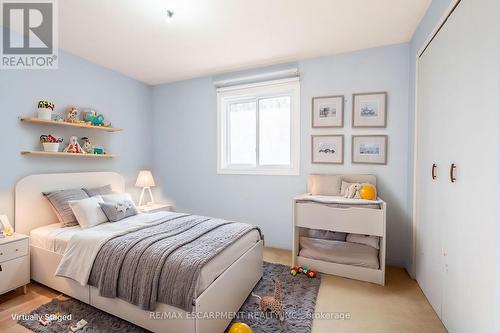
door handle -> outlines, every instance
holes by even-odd
[[[450,179],[451,183],[455,183],[456,181],[456,179],[455,175],[456,167],[455,163],[452,163],[450,167]]]
[[[432,165],[431,176],[432,176],[432,180],[435,180],[437,178],[436,173],[437,166],[434,162]]]

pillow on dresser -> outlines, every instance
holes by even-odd
[[[82,188],[82,190],[86,192],[86,194],[90,197],[98,195],[103,195],[112,194],[113,192],[111,186],[109,184],[104,186],[93,188]]]
[[[139,214],[135,206],[132,201],[128,200],[123,200],[116,202],[103,202],[99,203],[102,210],[107,217],[110,222],[116,222],[128,217],[133,216]]]
[[[47,192],[43,192],[43,195],[47,198],[51,205],[59,221],[63,227],[68,227],[78,225],[77,220],[70,207],[68,203],[71,200],[79,200],[84,199],[89,197],[82,189],[69,189],[67,190],[62,190]]]
[[[308,180],[308,191],[313,195],[338,196],[340,195],[341,183],[341,177],[337,175],[323,174],[310,174]]]
[[[99,204],[103,202],[102,198],[99,195],[88,198],[79,200],[72,200],[68,202],[78,222],[83,229],[87,229],[108,221],[107,217],[104,213]]]
[[[348,242],[361,244],[365,245],[370,246],[376,249],[380,249],[379,244],[379,237],[377,236],[365,235],[351,233],[347,235],[346,241]]]

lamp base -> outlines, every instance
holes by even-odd
[[[145,205],[147,205],[149,206],[154,204],[154,198],[150,187],[144,187],[141,192],[141,193],[138,206],[142,206],[142,204],[144,197],[145,190],[147,189],[149,193],[151,199],[152,200]]]

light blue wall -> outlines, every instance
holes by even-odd
[[[267,246],[290,248],[292,236],[292,197],[306,190],[307,173],[314,172],[345,173],[372,173],[378,175],[380,195],[388,202],[388,259],[391,264],[406,266],[409,261],[410,241],[409,236],[410,219],[407,205],[408,137],[408,72],[409,44],[401,44],[345,54],[301,61],[297,63],[275,66],[270,69],[288,68],[292,65],[298,66],[301,74],[301,176],[269,176],[217,175],[216,170],[216,105],[216,93],[212,83],[215,78],[207,77],[153,87],[152,97],[153,143],[153,169],[165,196],[174,202],[178,210],[204,215],[221,217],[259,225],[264,230]],[[351,93],[372,91],[388,91],[388,129],[351,129]],[[365,165],[350,165],[350,134],[389,134],[389,161],[387,166]],[[313,96],[332,95],[345,94],[345,129],[311,131],[310,103]],[[310,134],[337,133],[346,135],[345,162],[343,166],[310,165]],[[270,70],[266,68],[244,72],[243,75]],[[223,77],[238,76],[242,73],[234,73]]]
[[[409,75],[409,111],[409,144],[408,148],[409,154],[408,185],[408,206],[411,212],[413,211],[413,185],[414,163],[414,146],[415,124],[415,94],[416,72],[416,61],[417,55],[421,50],[428,38],[435,28],[448,7],[451,5],[452,0],[434,0],[430,5],[425,15],[422,19],[413,36],[410,42],[409,63],[410,72]],[[410,228],[410,237],[413,238],[413,228]],[[413,267],[408,267],[408,272],[413,272]],[[410,249],[412,253],[414,249]],[[413,254],[411,258],[413,262]]]
[[[121,173],[126,177],[127,185],[131,190],[135,191],[132,186],[139,168],[150,166],[149,115],[151,107],[151,91],[149,86],[102,67],[96,65],[76,56],[59,51],[59,70],[0,70],[0,94],[1,108],[0,135],[2,139],[0,143],[0,212],[9,216],[13,221],[13,194],[15,183],[24,176],[36,173],[113,170]],[[34,115],[36,111],[36,102],[41,99],[47,99],[56,103],[56,111],[65,111],[69,106],[90,107],[104,114],[115,126],[125,128],[125,132],[115,133],[105,133],[80,129],[55,128],[37,125],[21,123],[17,117]],[[39,149],[38,136],[49,131],[64,137],[66,141],[73,134],[79,137],[88,136],[112,153],[118,153],[120,157],[108,160],[30,157],[20,155],[20,150]]]

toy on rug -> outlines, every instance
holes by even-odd
[[[229,333],[251,333],[253,332],[251,328],[246,324],[241,322],[235,322],[230,328],[228,332]]]
[[[280,321],[283,321],[284,319],[283,305],[281,301],[281,285],[280,281],[277,277],[275,280],[275,288],[273,296],[260,296],[253,293],[252,292],[252,296],[257,297],[260,301],[258,309],[261,311],[271,310],[271,312],[276,314],[279,318]]]
[[[59,319],[61,315],[59,312],[56,312],[49,315],[43,316],[45,317],[40,317],[39,320],[40,324],[44,325],[42,326],[46,326],[49,324],[53,321],[55,321]]]
[[[351,184],[346,191],[344,197],[347,198],[356,198],[356,194],[357,195],[361,185],[359,184]]]
[[[87,321],[86,321],[83,319],[80,320],[80,321],[75,324],[70,325],[70,327],[69,328],[71,332],[75,332],[81,330],[87,325]]]
[[[79,143],[78,144],[78,139],[76,136],[72,136],[70,139],[68,146],[62,151],[68,153],[84,154],[87,152],[83,151]]]
[[[309,269],[306,265],[305,267],[299,266],[292,266],[290,270],[290,274],[293,276],[295,276],[300,273],[302,273],[306,275],[307,277],[311,278],[315,278],[317,275],[317,271]]]

